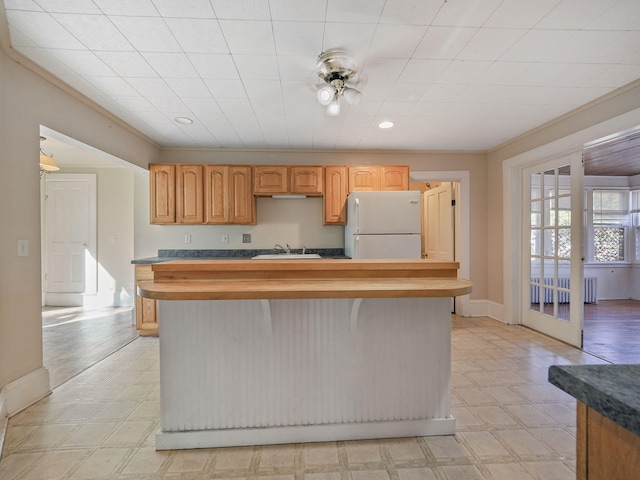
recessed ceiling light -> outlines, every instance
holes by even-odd
[[[384,121],[380,123],[379,123],[378,127],[382,129],[386,129],[390,128],[394,126],[394,123],[390,121]]]
[[[177,117],[174,119],[177,123],[186,124],[192,124],[193,122],[194,121],[190,118],[186,117]]]

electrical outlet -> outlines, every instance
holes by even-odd
[[[28,256],[29,254],[29,241],[27,240],[18,240],[18,256]]]
[[[185,234],[184,237],[184,242],[187,243],[191,243],[191,235],[189,234]]]
[[[242,243],[251,243],[251,234],[242,234]]]
[[[222,243],[229,243],[229,235],[227,234],[222,234]]]

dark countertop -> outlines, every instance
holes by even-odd
[[[209,260],[232,259],[249,259],[254,256],[264,254],[271,254],[278,253],[271,249],[199,249],[187,250],[167,249],[165,250],[158,250],[158,256],[132,260],[131,264],[151,264],[175,260]],[[313,253],[318,254],[324,258],[347,259],[350,257],[344,256],[344,248],[318,248],[320,249],[307,248],[306,253]],[[301,249],[292,249],[290,253],[302,253]]]
[[[555,366],[549,368],[548,376],[549,382],[609,419],[640,437],[640,365],[589,365]]]

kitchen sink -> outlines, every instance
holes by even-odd
[[[262,254],[251,257],[252,259],[265,260],[281,260],[304,259],[319,259],[321,258],[319,254]]]

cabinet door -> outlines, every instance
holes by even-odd
[[[356,191],[380,191],[380,166],[348,166],[349,178],[349,192]]]
[[[348,183],[347,168],[343,166],[327,166],[325,169],[325,192],[323,202],[323,224],[329,224],[342,225],[346,224],[346,203],[348,192]]]
[[[136,294],[136,327],[141,336],[158,336],[158,327],[156,313],[156,300],[141,297]],[[139,264],[135,266],[136,291],[139,283],[146,281],[153,281],[153,275],[152,266],[147,264]]]
[[[176,191],[177,195],[176,214],[176,219],[177,223],[188,224],[204,224],[203,172],[203,165],[176,165]]]
[[[291,181],[290,193],[295,193],[311,195],[321,195],[323,192],[323,169],[319,166],[293,166],[289,168],[289,174]]]
[[[230,214],[229,219],[230,223],[239,224],[255,224],[255,198],[252,191],[252,166],[229,166],[229,182]]]
[[[230,222],[230,216],[229,167],[224,165],[207,165],[205,172],[205,222],[209,224],[225,224]]]
[[[176,219],[175,184],[175,165],[165,165],[155,164],[150,166],[149,170],[150,190],[150,222],[153,224],[160,224],[175,223]]]
[[[288,185],[289,187],[287,166],[254,166],[255,183],[254,194],[259,195],[284,194],[288,193]]]
[[[409,190],[409,166],[381,166],[381,190],[385,191],[388,190]]]

